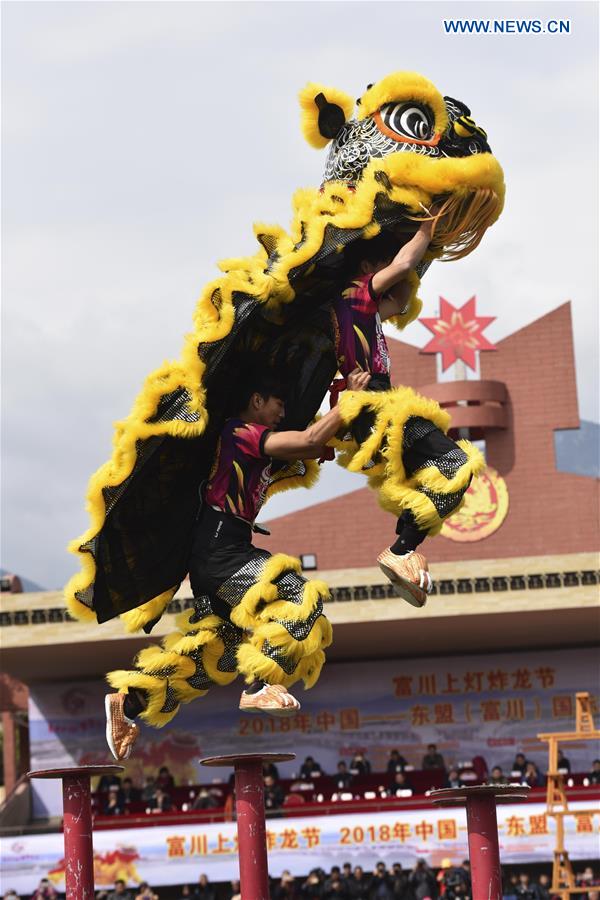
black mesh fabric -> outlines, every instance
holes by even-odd
[[[139,466],[127,487],[113,507],[96,542],[95,552],[97,572],[93,598],[98,621],[104,621],[143,603],[178,584],[186,574],[194,523],[198,508],[198,494],[201,475],[210,465],[215,446],[209,440],[200,438],[185,440],[166,437],[162,441],[160,447]]]

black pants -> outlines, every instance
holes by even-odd
[[[218,594],[219,589],[228,579],[253,560],[270,557],[267,552],[254,547],[251,542],[253,532],[250,524],[246,523],[232,515],[216,510],[204,504],[200,510],[195,528],[191,555],[189,562],[189,574],[193,597],[208,596],[213,612],[228,621],[231,608]]]

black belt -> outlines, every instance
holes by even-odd
[[[251,541],[252,532],[264,535],[270,535],[270,531],[259,524],[251,524],[237,517],[203,504],[200,510],[198,517],[201,527],[207,531],[207,536],[228,538],[234,540],[246,540]]]
[[[252,534],[252,525],[232,515],[203,504],[199,516],[199,524],[208,539],[226,539],[234,542],[243,541],[251,542]]]

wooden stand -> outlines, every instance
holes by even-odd
[[[558,732],[538,734],[539,739],[548,742],[548,752],[549,758],[547,778],[547,815],[554,818],[556,822],[556,844],[553,856],[553,867],[551,892],[560,894],[562,900],[567,900],[571,894],[584,893],[588,892],[590,888],[579,888],[575,886],[575,878],[571,862],[564,843],[564,820],[566,816],[583,815],[592,815],[600,813],[598,807],[579,810],[575,812],[569,810],[564,781],[564,775],[558,771],[558,747],[561,742],[568,742],[600,739],[600,731],[595,729],[590,696],[587,692],[576,693],[576,719],[575,730],[571,732]]]

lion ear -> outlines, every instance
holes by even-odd
[[[315,148],[323,148],[338,134],[352,114],[354,107],[354,100],[348,95],[338,89],[326,87],[315,83],[310,83],[299,93],[299,98],[302,114],[301,124],[302,132],[307,142]]]

